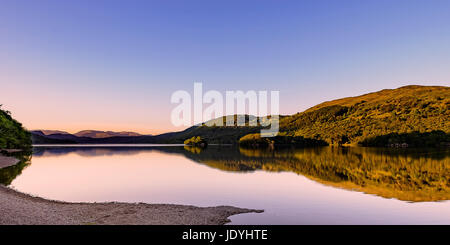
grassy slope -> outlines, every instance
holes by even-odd
[[[31,145],[31,136],[29,132],[25,130],[19,122],[12,118],[9,112],[4,110],[0,109],[0,149],[20,149],[29,148]]]
[[[355,97],[350,97],[322,103],[303,112],[284,118],[280,121],[281,131],[300,136],[324,140],[331,144],[341,143],[346,144],[354,144],[369,138],[394,133],[429,132],[435,130],[441,130],[448,134],[450,130],[450,88],[435,86],[407,86],[396,89],[388,89]]]

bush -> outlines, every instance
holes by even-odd
[[[191,138],[184,141],[184,144],[186,145],[195,146],[204,147],[208,144],[207,143],[204,139],[199,136],[195,136]]]

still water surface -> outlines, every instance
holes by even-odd
[[[229,147],[210,146],[206,149],[177,146],[152,145],[116,146],[106,145],[86,146],[40,146],[34,148],[31,160],[22,162],[16,166],[0,170],[0,182],[22,192],[49,199],[73,202],[105,202],[109,201],[186,204],[200,206],[230,205],[244,208],[264,209],[265,213],[236,215],[231,217],[232,224],[450,224],[450,150],[397,150],[362,148],[336,148],[330,147],[299,149],[267,150],[252,150]]]

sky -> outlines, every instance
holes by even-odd
[[[174,1],[104,0],[90,1],[2,0],[0,4],[0,104],[28,129],[55,129],[75,132],[85,129],[121,131],[134,131],[147,134],[153,134],[184,129],[171,125],[170,114],[175,105],[170,103],[171,94],[179,89],[192,92],[194,82],[202,82],[205,90],[217,90],[224,93],[228,90],[280,90],[280,114],[291,114],[302,111],[321,102],[410,84],[450,86],[450,1],[382,0],[352,1],[348,0],[280,1],[250,0],[232,1]]]

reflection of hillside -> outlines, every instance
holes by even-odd
[[[22,173],[22,170],[30,164],[31,156],[30,154],[15,154],[15,158],[16,157],[21,161],[15,165],[8,167],[0,169],[0,184],[7,186],[11,184],[11,183],[16,177]]]
[[[395,198],[410,201],[427,201],[450,200],[450,154],[449,150],[435,151],[424,150],[420,151],[401,150],[403,151],[353,147],[346,148],[320,147],[322,148],[288,149],[276,151],[240,149],[239,151],[231,149],[209,149],[199,154],[194,155],[186,152],[185,155],[194,160],[215,168],[228,171],[250,171],[254,170],[277,171],[288,171],[303,175],[324,184],[347,189],[354,189],[388,198]]]
[[[38,157],[56,157],[74,153],[80,156],[88,157],[107,156],[116,156],[120,155],[123,156],[127,156],[136,155],[144,152],[148,152],[157,149],[158,147],[105,147],[94,146],[90,147],[35,147],[33,150],[33,156]]]
[[[253,171],[258,168],[259,164],[252,166],[250,159],[240,154],[237,148],[229,146],[225,146],[223,147],[209,147],[200,152],[194,152],[190,150],[182,152],[185,156],[199,163],[218,169],[226,171],[238,171],[242,172],[249,171]],[[166,152],[170,150],[173,154],[175,149],[168,149],[161,149]]]

